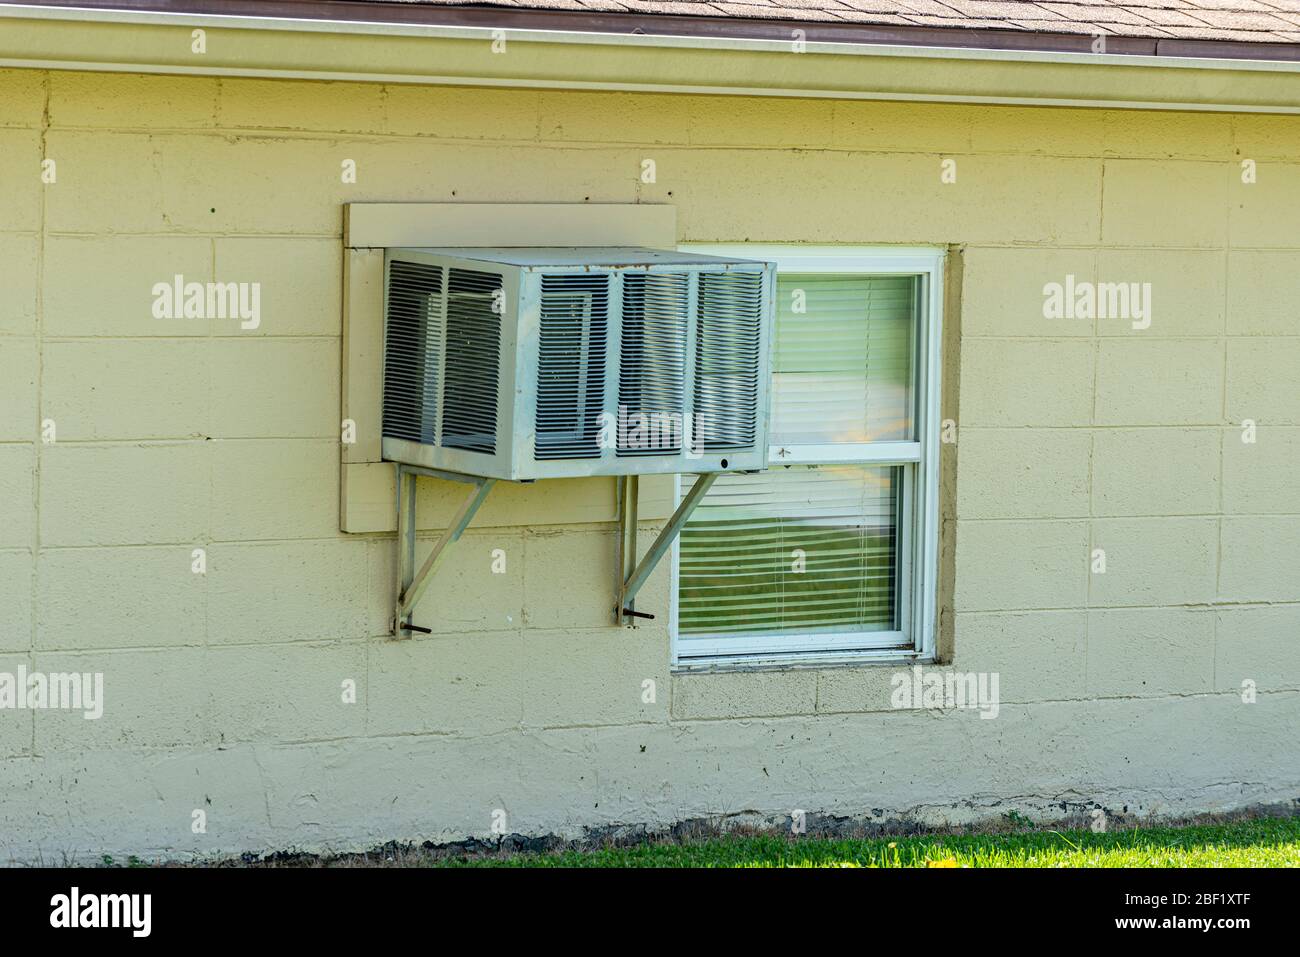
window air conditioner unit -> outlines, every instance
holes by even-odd
[[[386,253],[382,457],[403,465],[513,481],[563,477],[760,470],[767,466],[768,394],[775,266],[769,263],[638,248],[387,249]]]

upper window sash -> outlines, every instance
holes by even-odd
[[[797,445],[790,443],[769,445],[769,467],[785,464],[904,464],[921,462],[927,439],[938,432],[935,418],[937,391],[930,380],[931,351],[938,349],[938,343],[929,341],[929,314],[937,308],[937,286],[943,269],[944,251],[929,247],[878,248],[861,254],[846,254],[844,246],[755,244],[687,244],[679,245],[682,250],[733,258],[766,259],[776,262],[778,274],[821,273],[850,275],[922,277],[924,281],[917,302],[917,335],[913,345],[913,359],[920,364],[914,375],[916,430],[917,440]]]

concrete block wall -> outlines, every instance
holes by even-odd
[[[1008,810],[1048,817],[1095,803],[1117,813],[1164,815],[1294,799],[1300,778],[1300,352],[1300,118],[442,88],[0,70],[0,669],[104,672],[105,714],[0,709],[0,858],[15,861],[207,855],[289,847],[351,849],[393,839],[445,841],[489,833],[497,809],[517,833],[578,835],[586,828],[749,813],[776,819],[792,811],[938,822],[993,818]],[[351,201],[672,202],[685,241],[953,245],[963,258],[958,429],[954,668],[1000,673],[1001,715],[892,710],[889,666],[673,675],[662,624],[622,632],[607,625],[612,527],[548,524],[548,507],[520,526],[475,528],[457,548],[422,609],[440,634],[399,643],[387,640],[393,539],[338,532],[341,204]],[[189,281],[260,282],[262,322],[153,319],[150,288],[180,273]],[[1043,319],[1043,286],[1066,279],[1152,283],[1152,321]],[[668,580],[661,568],[639,604],[667,610]],[[656,160],[656,183],[639,181],[645,158]],[[491,574],[493,549],[506,552],[506,573]],[[1089,570],[1095,548],[1106,550],[1106,573]],[[56,182],[41,182],[42,159],[56,161]],[[341,182],[343,161],[356,161],[357,183]],[[956,183],[941,180],[944,159],[956,160]],[[206,574],[191,571],[196,548],[206,550]],[[1245,159],[1257,163],[1257,182],[1241,182]]]

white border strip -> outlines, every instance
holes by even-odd
[[[487,79],[461,76],[423,75],[217,67],[189,67],[167,64],[18,59],[0,57],[0,68],[34,69],[66,71],[308,80],[497,88],[576,90],[848,100],[1115,109],[1120,110],[1300,115],[1300,104],[1293,106],[1271,105],[1214,104],[1180,101],[1143,101],[1039,97],[852,91],[674,84],[623,83],[612,81],[593,81],[518,79],[504,76]]]
[[[595,81],[516,79],[504,76],[487,79],[458,76],[419,75],[300,70],[281,70],[210,67],[203,68],[164,64],[130,64],[84,61],[30,60],[0,57],[0,68],[141,74],[183,75],[427,85],[446,85],[468,87],[577,90],[849,100],[1089,108],[1281,115],[1300,115],[1300,106],[1215,104],[1175,101],[1149,101],[942,94],[883,93],[727,86],[723,87],[677,84],[644,84]]]

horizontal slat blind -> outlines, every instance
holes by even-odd
[[[881,631],[895,628],[896,501],[901,475],[900,467],[829,466],[780,468],[757,474],[725,474],[719,477],[682,532],[680,542],[678,627],[680,635],[781,632],[793,633]]]
[[[915,278],[804,274],[778,276],[770,445],[779,446],[905,440],[913,438],[912,357]]]

